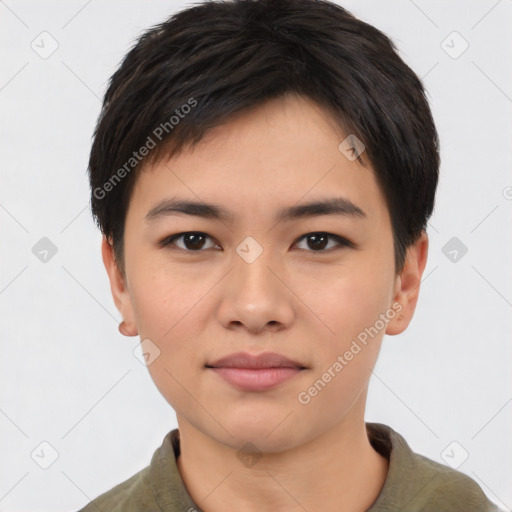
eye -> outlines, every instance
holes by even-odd
[[[179,248],[185,250],[189,252],[198,252],[205,247],[205,240],[208,239],[212,240],[210,236],[204,233],[200,232],[185,232],[172,235],[166,238],[158,244],[161,248],[162,247],[168,246],[173,244]],[[183,238],[183,245],[175,244],[174,242]],[[213,247],[218,247],[218,244],[213,244]]]
[[[159,242],[159,247],[164,247],[174,245],[180,249],[190,252],[200,252],[205,248],[217,248],[221,247],[217,243],[213,243],[208,247],[204,240],[213,240],[210,236],[202,232],[184,232],[172,235]],[[329,252],[324,249],[333,249],[334,246],[329,247],[328,239],[334,239],[337,243],[334,247],[355,247],[353,243],[343,237],[329,233],[323,232],[312,232],[301,236],[294,244],[295,245],[305,240],[307,245],[314,250],[308,252]],[[182,244],[175,243],[182,239]]]
[[[346,246],[347,247],[354,247],[354,244],[348,240],[340,236],[329,233],[323,232],[314,232],[303,235],[296,243],[306,239],[306,243],[309,247],[313,247],[315,249],[309,252],[327,252],[325,249],[328,244],[328,239],[330,238],[338,242],[337,247],[335,244],[334,248]],[[332,246],[327,248],[332,250]]]

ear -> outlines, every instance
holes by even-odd
[[[124,325],[123,334],[130,336],[136,336],[138,333],[130,294],[126,284],[125,278],[119,269],[115,259],[113,248],[105,235],[103,235],[102,244],[102,257],[110,282],[111,290],[114,302],[117,308],[123,317]]]
[[[427,261],[429,243],[427,234],[424,230],[417,242],[408,248],[404,267],[400,274],[396,277],[394,295],[394,302],[399,302],[402,307],[401,311],[392,319],[388,322],[386,334],[391,335],[396,335],[402,333],[408,326],[414,314],[419,294],[421,280]]]

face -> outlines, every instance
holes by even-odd
[[[404,292],[419,284],[426,257],[425,239],[401,276],[395,275],[392,228],[385,201],[370,165],[363,166],[338,148],[346,136],[324,110],[308,99],[290,95],[245,112],[223,125],[210,130],[197,146],[143,171],[137,179],[125,221],[125,283],[121,283],[105,242],[104,258],[111,281],[114,298],[128,327],[143,340],[149,353],[148,369],[157,387],[176,412],[180,429],[190,425],[216,441],[237,449],[248,441],[269,452],[289,449],[316,438],[337,425],[361,422],[368,381],[385,332],[396,334],[405,328],[414,309],[415,296],[406,298]],[[273,352],[291,359],[301,368],[274,370],[253,378],[256,370],[216,370],[209,367],[219,359],[239,351],[254,355]],[[218,205],[220,211],[186,212],[165,202],[170,198]],[[310,203],[339,200],[337,209],[304,208]]]

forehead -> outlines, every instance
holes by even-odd
[[[370,216],[386,215],[385,202],[370,164],[362,153],[364,165],[350,157],[342,143],[347,137],[330,113],[309,99],[294,95],[288,95],[239,113],[228,121],[207,131],[200,142],[166,161],[161,161],[147,168],[138,175],[129,209],[138,209],[138,216],[145,215],[164,199],[173,196],[222,205],[228,215],[244,216],[248,219],[257,215],[261,218],[289,206],[322,198],[344,197]]]

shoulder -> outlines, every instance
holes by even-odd
[[[153,505],[157,511],[157,505],[153,498],[149,482],[150,465],[149,465],[123,482],[115,486],[108,491],[98,496],[78,512],[98,512],[98,510],[113,512],[130,512],[141,511],[140,506],[149,506]]]
[[[403,437],[388,426],[378,423],[367,423],[367,430],[370,442],[377,451],[388,458],[390,462],[387,478],[379,496],[369,512],[380,512],[385,510],[402,509],[411,512],[500,512],[499,508],[490,501],[476,481],[460,471],[454,469],[412,451]]]
[[[489,500],[478,483],[470,477],[462,472],[439,463],[419,454],[413,454],[417,462],[417,470],[425,474],[424,483],[426,487],[425,504],[420,512],[452,512],[456,511],[473,512],[500,512],[499,508]]]
[[[78,512],[134,512],[164,510],[171,512],[177,511],[199,510],[188,493],[177,467],[177,459],[180,453],[180,445],[179,430],[175,428],[166,434],[160,447],[156,449],[149,465],[131,477],[96,498]]]

